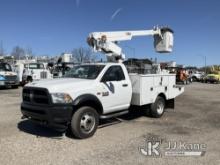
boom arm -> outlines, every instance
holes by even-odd
[[[98,51],[104,53],[107,57],[109,62],[110,61],[120,61],[125,59],[125,56],[122,51],[121,47],[118,46],[118,41],[123,41],[130,40],[134,37],[145,36],[154,36],[155,39],[156,37],[158,42],[158,39],[163,41],[164,37],[163,35],[165,31],[173,32],[171,31],[173,30],[166,28],[161,28],[163,29],[157,28],[155,28],[151,30],[130,31],[126,31],[108,32],[95,32],[90,34],[87,41],[89,45],[90,46],[95,50],[93,51]]]

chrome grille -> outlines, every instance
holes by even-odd
[[[7,81],[16,81],[17,77],[16,75],[11,75],[13,76],[7,75],[5,77],[6,82]]]
[[[40,73],[40,78],[42,79],[46,79],[47,77],[47,72],[44,72],[44,71]]]

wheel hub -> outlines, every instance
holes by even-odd
[[[94,129],[95,125],[95,119],[94,115],[87,113],[83,115],[80,122],[80,127],[83,132],[88,133],[89,133]]]
[[[158,114],[162,114],[164,110],[164,105],[160,102],[159,104],[158,102],[157,109]]]

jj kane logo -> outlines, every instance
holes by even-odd
[[[176,141],[165,141],[163,142],[163,146],[160,144],[162,144],[162,140],[151,138],[153,139],[148,139],[145,141],[145,145],[139,147],[139,150],[142,155],[152,157],[171,156],[204,156],[206,152],[206,148],[207,148],[206,144],[202,143],[189,143],[181,141],[180,142]]]
[[[149,141],[151,140],[146,140],[145,146],[139,147],[139,149],[141,153],[142,154],[146,156],[159,157],[161,156],[160,149],[161,141],[159,140],[155,140]]]

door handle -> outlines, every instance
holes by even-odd
[[[123,87],[127,87],[129,85],[127,84],[122,84]]]

